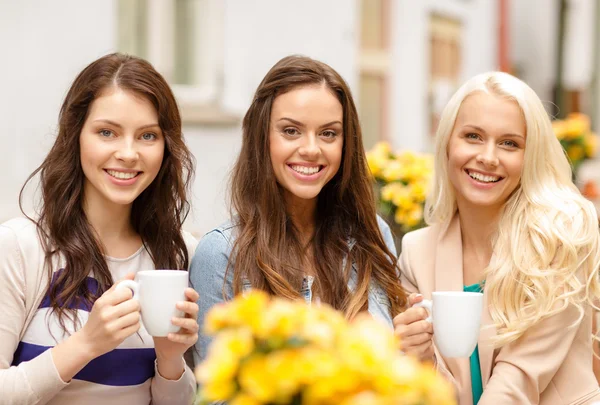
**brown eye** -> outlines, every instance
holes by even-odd
[[[289,128],[285,128],[283,131],[286,135],[293,136],[298,135],[299,133],[299,132],[296,128],[290,127]]]

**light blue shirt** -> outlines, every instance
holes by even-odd
[[[205,235],[199,242],[190,267],[190,284],[200,295],[198,303],[199,307],[198,322],[202,330],[205,316],[212,306],[223,301],[223,290],[226,297],[233,297],[233,272],[229,271],[225,280],[229,257],[234,243],[237,226],[234,222],[228,221]],[[375,318],[382,320],[393,329],[392,318],[390,312],[391,304],[384,289],[373,279],[369,288],[368,311]],[[199,364],[204,358],[211,338],[200,331],[194,352],[194,364]],[[384,240],[389,250],[396,256],[396,251],[392,234],[388,225],[381,218],[377,217],[378,224]],[[304,281],[301,293],[308,303],[312,301],[311,279],[307,277]],[[348,289],[353,290],[356,285],[357,269],[353,262],[351,275],[348,284]],[[349,246],[351,250],[354,243],[350,241]],[[243,289],[251,286],[244,284]]]

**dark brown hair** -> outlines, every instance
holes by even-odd
[[[188,252],[181,232],[182,224],[189,210],[188,189],[194,170],[193,158],[183,140],[180,115],[176,101],[165,79],[146,61],[136,57],[116,53],[104,56],[87,66],[76,78],[67,94],[60,111],[58,134],[54,144],[42,164],[30,175],[21,191],[19,199],[22,208],[23,189],[39,173],[42,199],[36,223],[46,257],[45,261],[51,284],[48,291],[52,310],[57,312],[64,329],[64,315],[80,301],[91,303],[114,283],[104,257],[104,249],[88,221],[83,209],[84,187],[84,176],[80,160],[80,134],[92,102],[107,88],[114,87],[131,92],[148,100],[157,110],[158,122],[165,139],[164,157],[157,178],[134,200],[131,212],[131,225],[140,236],[156,267],[168,269],[188,269]],[[64,271],[53,281],[52,258],[59,254],[65,261]],[[86,287],[86,278],[92,271],[100,287],[94,296]]]
[[[285,298],[298,298],[304,272],[301,266],[306,251],[286,210],[282,191],[276,180],[270,159],[269,134],[272,106],[276,97],[300,86],[313,85],[325,85],[339,100],[343,109],[343,132],[344,140],[341,165],[335,176],[327,183],[318,196],[315,233],[309,246],[313,251],[316,268],[315,288],[321,300],[345,312],[349,318],[368,308],[369,285],[373,279],[385,290],[392,304],[391,313],[396,315],[406,304],[406,294],[400,284],[395,258],[385,244],[377,223],[376,206],[364,150],[358,116],[349,88],[340,75],[326,64],[303,56],[288,56],[274,65],[257,88],[253,101],[243,120],[243,145],[233,171],[231,183],[231,208],[239,223],[239,232],[234,245],[228,270],[233,269],[234,293],[241,292],[243,278],[254,287]],[[353,262],[357,268],[357,284],[353,292],[348,291],[347,285]],[[349,241],[355,242],[350,249]]]

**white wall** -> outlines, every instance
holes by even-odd
[[[462,82],[476,74],[491,70],[497,69],[497,2],[493,0],[397,0],[392,2],[393,7],[392,42],[391,113],[392,117],[391,130],[394,146],[423,151],[431,148],[428,108],[427,103],[428,84],[430,68],[429,53],[429,17],[432,12],[449,16],[462,22],[464,37],[462,52],[463,58],[461,76]]]
[[[556,76],[556,61],[559,5],[558,1],[537,0],[517,1],[509,1],[510,9],[510,57],[522,79],[529,84],[542,100],[549,102],[552,98],[554,84]]]
[[[111,50],[114,39],[113,3],[109,1],[98,1],[62,0],[55,2],[40,0],[26,0],[14,1],[1,0],[0,5],[0,33],[2,54],[0,64],[0,120],[2,127],[0,134],[0,147],[3,155],[0,161],[0,221],[19,214],[17,202],[18,191],[26,178],[41,162],[53,141],[60,105],[70,83],[78,72],[90,62]]]

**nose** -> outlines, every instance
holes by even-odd
[[[133,137],[123,137],[121,143],[120,141],[115,152],[115,156],[118,160],[129,163],[137,161],[138,157],[139,157],[137,148]]]
[[[321,154],[321,150],[318,142],[318,138],[315,133],[311,133],[304,137],[303,136],[302,144],[298,151],[300,155],[304,158],[308,160],[316,160],[319,156]]]
[[[490,143],[484,147],[476,157],[477,162],[489,167],[498,167],[499,161],[496,151],[496,147],[494,143]]]

